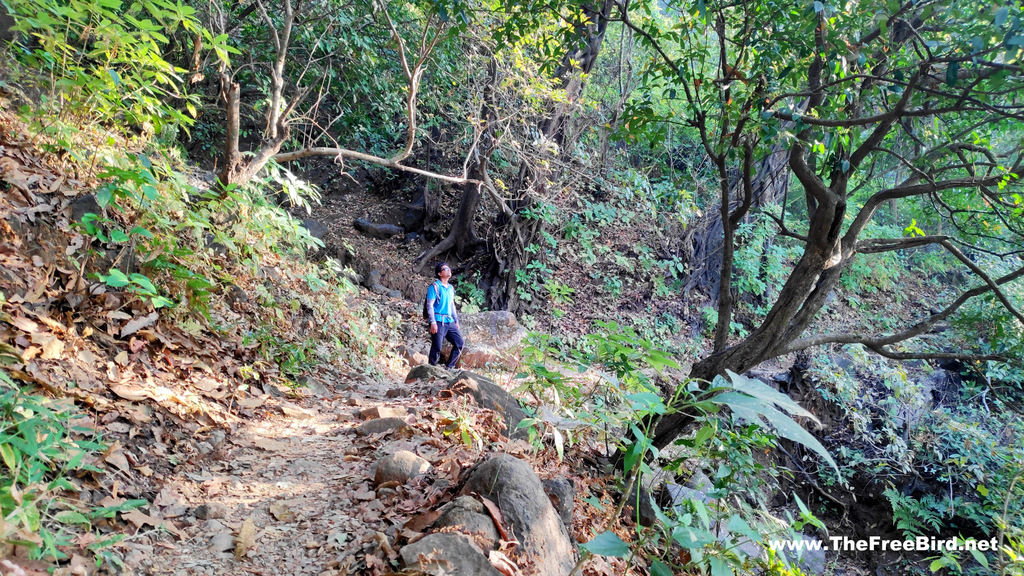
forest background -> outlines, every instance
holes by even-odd
[[[849,520],[850,508],[863,506],[884,517],[893,534],[1000,538],[1001,549],[987,554],[946,553],[906,561],[913,569],[965,573],[1021,570],[1024,307],[1024,129],[1024,16],[1018,3],[983,6],[953,1],[778,4],[770,1],[461,3],[307,2],[177,3],[166,0],[5,0],[2,90],[34,147],[62,168],[73,194],[91,193],[96,205],[73,223],[82,254],[64,253],[62,308],[100,297],[95,286],[127,295],[136,309],[207,334],[223,331],[214,312],[243,272],[211,266],[206,249],[215,243],[252,270],[271,254],[305,262],[318,282],[349,289],[366,256],[338,242],[307,263],[305,252],[320,242],[296,218],[338,189],[358,188],[384,205],[415,208],[400,251],[411,283],[423,282],[439,258],[455,263],[464,310],[509,310],[534,333],[521,361],[521,388],[537,402],[532,439],[562,454],[587,434],[611,429],[609,454],[626,487],[661,474],[685,474],[693,458],[703,459],[720,494],[734,496],[736,517],[757,526],[757,500],[781,492],[796,515],[786,529],[825,524],[816,515],[867,534],[868,520]],[[26,393],[25,358],[32,347],[16,340],[13,307],[25,304],[27,291],[5,294],[6,348],[3,506],[5,538],[55,556],[60,524],[89,527],[95,518],[39,508],[90,445],[59,442],[47,453],[24,431],[25,402],[46,402]],[[321,365],[344,361],[374,371],[373,359],[355,323],[281,341],[256,328],[250,334],[267,369],[249,378],[295,382]],[[712,530],[683,512],[658,518],[659,532],[639,532],[630,556],[653,573],[673,569],[722,574],[752,569],[731,546],[678,536],[683,529]],[[39,186],[4,171],[10,218],[23,218]],[[569,366],[603,368],[602,388],[584,393]],[[788,374],[780,386],[811,411],[741,374]],[[622,538],[609,536],[589,551],[617,555]],[[785,466],[757,454],[781,444]],[[47,487],[32,499],[22,497],[26,486]],[[215,175],[196,185],[198,170]]]

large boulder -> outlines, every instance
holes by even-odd
[[[544,490],[543,484],[529,464],[507,454],[499,454],[479,464],[472,472],[463,490],[463,494],[474,492],[489,499],[497,504],[505,520],[518,540],[522,543],[525,553],[535,566],[535,573],[550,576],[566,576],[573,570],[576,559],[569,535]]]
[[[494,364],[507,363],[519,348],[528,331],[518,323],[514,314],[506,311],[489,311],[479,313],[462,315],[460,319],[460,328],[466,344],[460,362],[460,367],[469,368],[479,368]]]
[[[492,566],[481,550],[467,537],[460,534],[432,533],[414,543],[403,547],[400,552],[402,559],[406,566],[436,576],[501,576],[500,572]]]
[[[404,235],[405,231],[400,227],[392,224],[376,223],[364,218],[353,220],[353,225],[355,229],[369,236],[380,239],[387,239],[397,235]]]
[[[465,342],[458,366],[464,369],[476,369],[491,366],[512,365],[527,333],[526,329],[519,324],[512,313],[504,311],[491,311],[478,313],[460,315],[460,330]],[[429,353],[430,340],[425,321],[421,335],[409,334],[410,340],[398,350],[412,366]],[[446,341],[442,349],[445,358],[451,351],[451,345]],[[416,292],[418,298],[422,297]]]
[[[473,398],[477,406],[495,411],[501,416],[505,425],[504,435],[511,437],[526,437],[526,429],[519,429],[518,424],[527,417],[517,399],[508,392],[489,379],[481,375],[471,372],[461,371],[450,379],[447,389],[453,394],[468,395]]]

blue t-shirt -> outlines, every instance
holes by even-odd
[[[428,289],[427,298],[428,301],[433,300],[433,311],[434,321],[441,323],[450,323],[457,322],[457,315],[454,308],[454,288],[450,284],[446,287],[439,282],[433,282]],[[437,290],[438,286],[442,289]]]

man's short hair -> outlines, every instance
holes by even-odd
[[[441,272],[444,267],[450,267],[447,262],[441,262],[438,263],[435,267],[435,276],[439,276]]]

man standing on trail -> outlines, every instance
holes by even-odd
[[[444,262],[436,264],[435,271],[437,278],[428,289],[426,299],[426,307],[430,322],[429,329],[431,336],[431,346],[428,357],[429,365],[437,365],[441,354],[441,349],[446,339],[452,343],[453,348],[445,368],[454,369],[465,343],[459,329],[459,322],[454,300],[454,288],[448,283],[452,275],[450,266]]]

